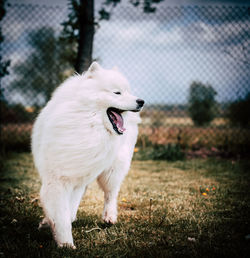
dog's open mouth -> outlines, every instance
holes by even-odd
[[[121,115],[124,110],[120,110],[115,108],[108,108],[107,110],[107,114],[110,121],[112,125],[114,130],[119,134],[123,134],[123,133],[126,129],[122,126],[124,126],[124,123],[122,115]]]

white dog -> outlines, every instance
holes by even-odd
[[[105,70],[95,61],[84,75],[76,75],[66,80],[54,93],[51,99],[40,113],[34,125],[32,135],[32,149],[35,165],[42,179],[42,184],[40,196],[45,215],[44,220],[40,223],[40,227],[50,226],[58,246],[68,246],[74,248],[71,228],[71,224],[76,218],[77,209],[88,184],[97,178],[99,184],[104,193],[104,203],[103,220],[108,223],[115,223],[117,219],[117,196],[122,182],[129,169],[137,137],[140,118],[137,112],[141,110],[144,101],[132,95],[127,81],[117,69]]]

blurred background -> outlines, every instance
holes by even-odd
[[[75,72],[82,73],[95,59],[105,68],[119,67],[131,83],[133,93],[147,102],[141,115],[142,119],[137,145],[135,149],[135,157],[139,159],[162,159],[173,160],[196,157],[240,157],[249,155],[250,149],[250,20],[250,5],[245,1],[190,1],[144,0],[39,0],[1,0],[0,12],[1,32],[0,36],[1,116],[1,153],[11,150],[19,151],[30,150],[30,135],[33,122],[39,111],[50,98],[52,92],[60,83]]]

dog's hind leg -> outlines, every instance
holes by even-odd
[[[51,183],[49,182],[43,183],[40,194],[43,207],[46,217],[49,222],[54,235],[54,237],[59,247],[67,246],[68,247],[75,248],[71,231],[72,227],[71,224],[71,220],[70,205],[69,205],[71,190],[72,192],[71,186],[66,187],[64,183],[58,180],[55,185],[55,182]]]
[[[78,185],[73,188],[70,199],[70,203],[71,217],[71,222],[72,222],[76,220],[76,216],[78,208],[82,198],[86,191],[87,187],[83,185]]]
[[[129,164],[125,164],[119,163],[119,165],[114,167],[107,171],[105,171],[99,176],[97,180],[99,185],[104,192],[104,202],[103,219],[105,222],[113,224],[116,223],[117,219],[117,198],[120,188],[120,186],[124,178],[127,173],[129,168]]]

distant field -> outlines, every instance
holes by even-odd
[[[57,249],[49,230],[38,231],[37,227],[44,214],[39,206],[39,195],[40,181],[33,164],[30,154],[24,153],[17,154],[11,153],[4,161],[1,174],[0,225],[4,232],[1,236],[1,257],[125,257],[249,257],[250,253],[249,235],[250,231],[250,197],[249,193],[250,185],[250,162],[246,160],[195,159],[186,161],[171,162],[161,161],[134,161],[129,174],[123,184],[118,199],[119,216],[118,223],[112,226],[105,225],[101,219],[101,215],[103,203],[103,194],[96,183],[91,184],[81,204],[77,215],[78,219],[73,225],[73,234],[77,250]]]
[[[146,147],[153,144],[167,144],[178,143],[184,148],[217,148],[235,153],[249,148],[250,146],[250,129],[234,128],[226,126],[226,121],[222,118],[217,118],[212,122],[211,126],[203,127],[194,127],[190,118],[176,117],[168,117],[161,120],[156,119],[154,122],[148,123],[149,118],[143,117],[143,121],[139,128],[138,146],[142,147]],[[1,126],[1,149],[22,150],[29,150],[30,146],[30,135],[32,127],[32,124],[29,123],[25,124],[9,124]]]
[[[188,117],[172,117],[160,116],[155,117],[157,118],[143,117],[142,121],[142,125],[152,125],[153,122],[157,123],[158,120],[158,124],[168,126],[192,126],[194,125],[192,119]],[[213,126],[223,126],[228,125],[228,123],[227,119],[223,118],[215,118],[211,123],[210,125]]]
[[[1,140],[1,145],[2,151],[9,150],[29,150],[30,148],[30,137],[32,128],[32,124],[30,123],[24,123],[22,124],[11,124],[1,125],[1,136],[0,134]]]
[[[183,127],[177,126],[161,126],[156,128],[148,126],[141,126],[139,132],[138,144],[143,147],[147,147],[150,143],[153,144],[174,144],[179,143],[184,149],[215,148],[219,149],[222,151],[226,151],[234,153],[239,152],[246,151],[250,146],[250,130],[246,129],[235,128],[219,127],[199,127],[187,126]]]

